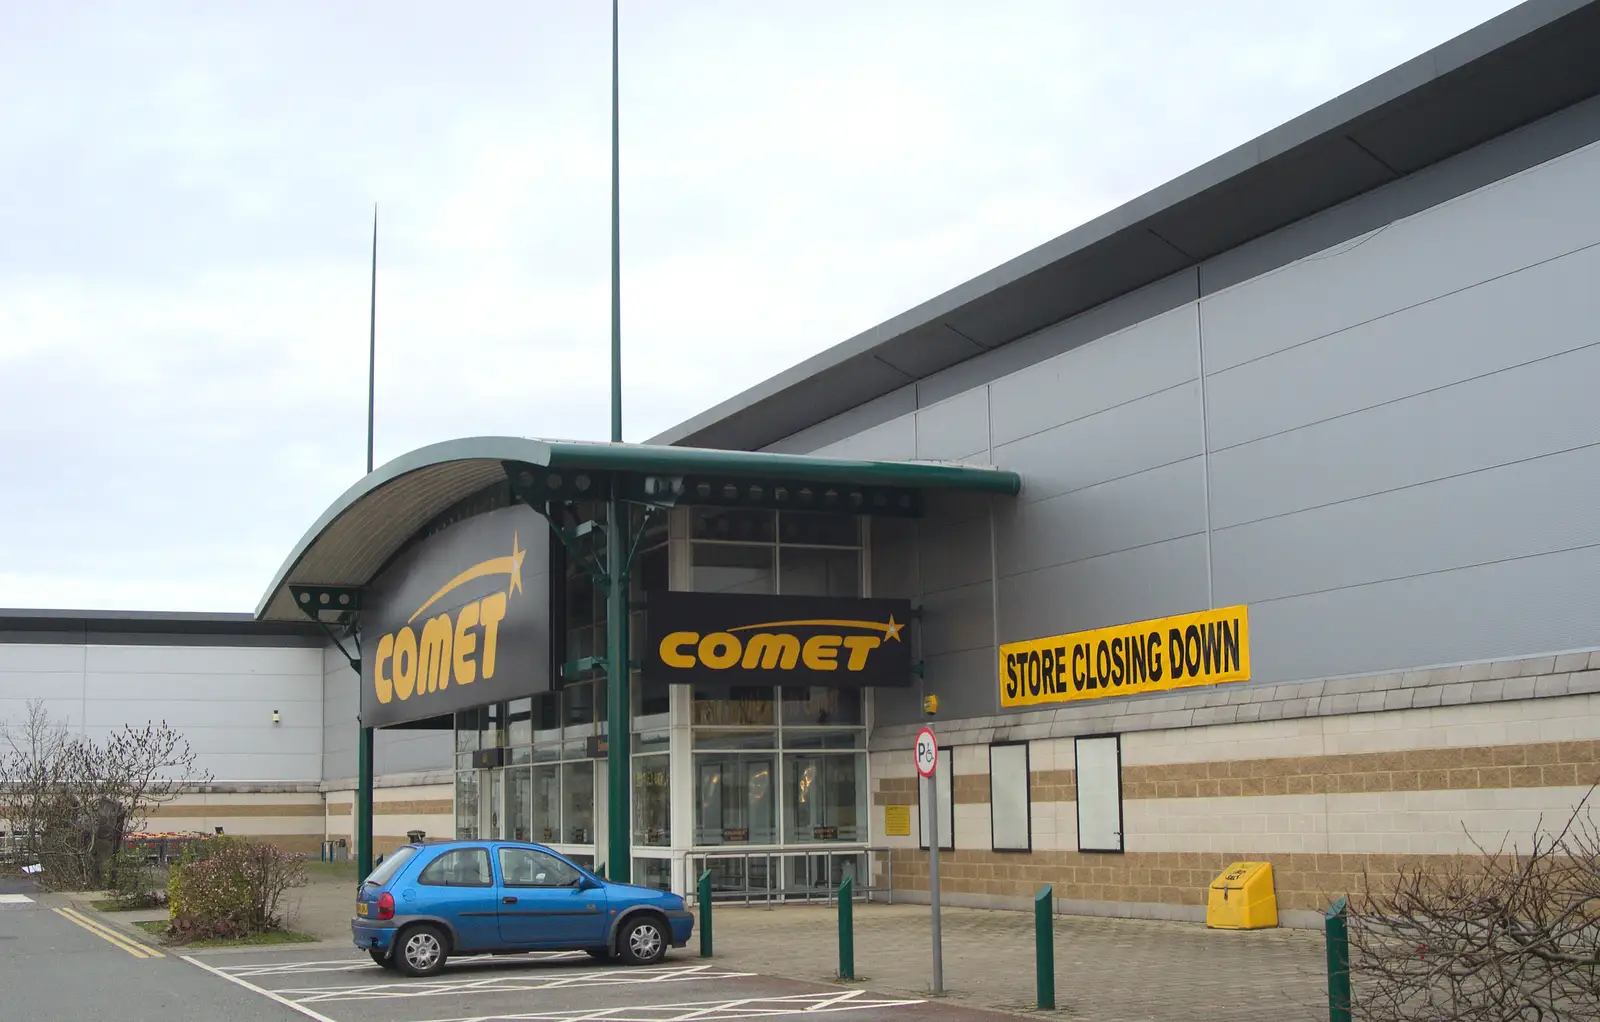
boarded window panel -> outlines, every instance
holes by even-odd
[[[1078,738],[1075,747],[1077,793],[1078,849],[1087,852],[1123,852],[1120,770],[1120,740],[1118,736]]]
[[[940,845],[941,850],[953,850],[953,807],[951,778],[952,772],[952,749],[941,749],[934,779],[937,787]],[[927,781],[918,776],[920,845],[924,849],[929,848],[929,814],[927,810]]]
[[[991,745],[990,753],[992,842],[995,850],[1031,851],[1031,835],[1028,746],[1024,744]]]

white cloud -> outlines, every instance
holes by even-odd
[[[1,53],[0,192],[0,566],[0,605],[250,610],[292,543],[363,469],[370,203],[380,202],[378,460],[451,436],[491,433],[601,438],[608,426],[609,21],[601,7],[480,2],[444,10],[323,4],[32,7],[10,20]],[[623,3],[624,310],[627,437],[640,440],[1168,179],[1510,6],[1505,0],[1358,1],[1315,9],[1277,2],[1066,4],[1056,2],[747,4]]]

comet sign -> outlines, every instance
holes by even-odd
[[[919,775],[924,778],[932,777],[936,768],[938,756],[938,748],[936,739],[931,728],[923,727],[917,735],[914,747],[914,755],[916,768]]]

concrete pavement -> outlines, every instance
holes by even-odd
[[[218,980],[176,957],[104,926],[91,915],[77,919],[65,900],[33,893],[30,886],[11,880],[0,888],[0,933],[0,1018],[46,1022],[88,1022],[102,1018],[119,1022],[271,1022],[305,1022],[302,1016],[236,985]]]

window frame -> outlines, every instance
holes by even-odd
[[[451,849],[442,852],[431,860],[418,872],[417,885],[441,888],[488,889],[495,887],[494,858],[490,853],[488,847],[485,845]],[[488,882],[466,884],[460,883],[443,883],[426,880],[427,873],[450,856],[457,855],[464,852],[477,852],[483,855],[487,864]]]
[[[561,856],[550,850],[514,844],[499,845],[496,865],[499,869],[500,883],[501,887],[525,890],[559,890],[573,888],[574,884],[570,882],[563,884],[546,884],[513,882],[508,879],[508,872],[502,857],[511,852],[545,856],[575,873],[575,879],[582,881],[586,873],[576,864],[568,861]]]
[[[1074,739],[1074,761],[1076,836],[1075,843],[1080,853],[1101,854],[1125,854],[1126,848],[1125,817],[1125,801],[1123,784],[1120,733],[1100,735],[1080,735]],[[1083,840],[1082,816],[1083,810],[1083,789],[1079,750],[1081,743],[1112,740],[1115,753],[1115,767],[1114,776],[1116,787],[1117,811],[1117,848],[1103,848],[1085,847]]]
[[[994,852],[1011,854],[1032,852],[1031,787],[1031,742],[1023,740],[991,742],[989,746],[990,819],[991,825],[991,848]],[[1000,846],[996,839],[995,790],[994,751],[997,747],[1023,747],[1024,820],[1026,829],[1026,843],[1021,846]]]

